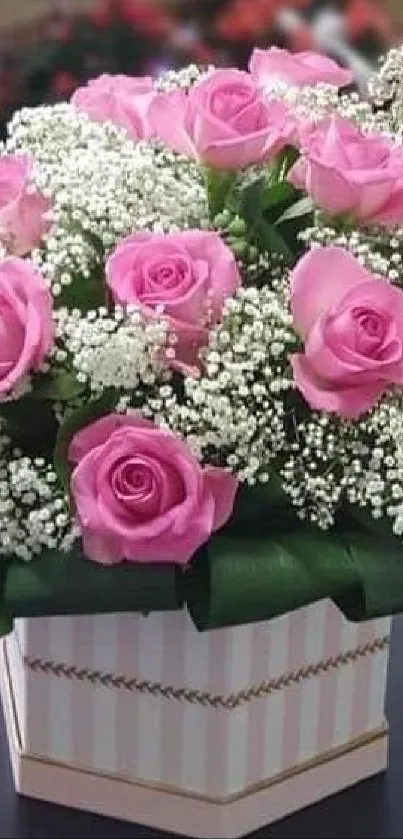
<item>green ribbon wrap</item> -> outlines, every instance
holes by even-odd
[[[341,518],[336,527],[326,533],[299,521],[281,497],[272,497],[269,508],[267,492],[260,490],[241,490],[232,520],[224,530],[214,536],[186,569],[170,564],[123,564],[115,566],[102,566],[89,561],[77,551],[66,555],[50,551],[27,563],[12,558],[0,561],[0,635],[9,632],[16,617],[132,612],[144,613],[181,609],[185,603],[196,626],[200,631],[267,620],[325,598],[332,598],[349,620],[362,621],[403,611],[403,547],[400,540],[392,536],[389,525],[375,525],[361,516]]]

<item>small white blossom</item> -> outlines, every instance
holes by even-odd
[[[153,320],[147,323],[135,306],[125,313],[117,306],[113,316],[109,316],[105,310],[89,311],[85,317],[78,310],[61,309],[55,312],[57,343],[56,356],[67,353],[71,358],[71,362],[79,382],[88,384],[94,395],[99,395],[105,390],[111,388],[123,391],[132,391],[153,386],[156,382],[169,376],[164,363],[164,352],[167,340],[167,327],[163,320]]]
[[[253,483],[263,475],[263,481],[267,481],[267,465],[282,449],[286,440],[284,398],[292,387],[291,373],[288,362],[288,354],[296,343],[284,291],[275,291],[268,287],[258,288],[241,288],[235,296],[226,301],[222,322],[211,334],[208,348],[202,355],[203,373],[199,378],[186,377],[185,382],[185,400],[178,400],[172,389],[160,388],[158,394],[149,398],[144,410],[163,424],[181,433],[200,459],[232,469],[242,481]],[[279,346],[282,350],[279,358]]]
[[[22,456],[16,457],[10,448],[7,458],[0,459],[0,556],[14,556],[26,562],[46,550],[56,550],[64,552],[71,550],[79,535],[77,524],[71,517],[69,507],[69,499],[66,493],[56,487],[57,479],[53,467],[45,463],[42,459],[34,461],[30,458]]]
[[[133,232],[148,230],[166,232],[207,225],[208,219],[206,191],[201,172],[197,164],[155,144],[133,142],[123,130],[109,123],[101,124],[93,121],[69,104],[24,109],[13,116],[7,150],[31,152],[35,159],[35,179],[37,187],[51,199],[53,224],[40,249],[33,253],[33,258],[45,277],[55,297],[62,295],[65,289],[74,284],[74,292],[80,299],[86,292],[82,285],[102,290],[105,258],[121,238]]]

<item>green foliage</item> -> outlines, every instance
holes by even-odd
[[[213,170],[205,170],[211,221],[226,232],[229,238],[229,243],[238,257],[246,257],[251,247],[257,247],[258,251],[279,254],[287,265],[292,266],[298,257],[300,250],[298,236],[303,222],[310,223],[314,204],[309,199],[303,198],[285,178],[291,164],[295,158],[295,150],[286,149],[271,166],[251,179],[242,173]]]
[[[15,446],[21,449],[23,454],[34,457],[49,457],[52,453],[57,432],[58,426],[53,407],[51,403],[37,399],[34,393],[30,393],[17,400],[0,403],[0,414],[6,422],[6,430]]]
[[[299,522],[284,508],[267,506],[264,519],[253,513],[247,525],[247,513],[244,509],[244,534],[229,527],[212,539],[207,549],[199,554],[186,577],[186,597],[191,616],[200,630],[267,620],[325,598],[332,598],[349,620],[360,621],[401,612],[403,608],[403,560],[401,543],[389,535],[388,541],[358,526],[351,521],[341,524],[330,532],[323,532],[314,526]]]
[[[182,605],[179,572],[175,565],[167,563],[150,565],[146,564],[123,563],[118,566],[105,566],[87,560],[78,549],[65,554],[55,551],[46,551],[40,556],[27,563],[12,559],[6,564],[7,571],[0,586],[0,637],[11,631],[13,618],[53,615],[91,614],[117,612],[139,612],[144,613],[179,609]]]
[[[116,402],[116,394],[112,391],[105,391],[103,395],[97,400],[87,402],[78,409],[67,415],[58,432],[54,452],[54,464],[56,473],[63,486],[68,490],[69,488],[69,478],[70,472],[68,460],[68,451],[71,440],[75,433],[87,425],[112,411]]]
[[[43,400],[62,402],[68,401],[81,395],[85,389],[85,385],[79,382],[73,372],[63,368],[58,368],[54,367],[49,373],[36,377],[34,384],[33,397]]]

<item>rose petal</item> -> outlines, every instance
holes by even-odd
[[[181,90],[176,90],[171,92],[157,95],[152,102],[149,111],[149,119],[154,134],[171,149],[183,155],[198,158],[197,151],[188,134],[185,127],[185,117],[187,105],[187,95],[185,91]]]
[[[114,537],[103,534],[94,533],[86,529],[82,537],[82,545],[85,556],[92,561],[105,565],[111,565],[120,563],[123,559],[121,552],[119,543]]]
[[[290,170],[288,174],[287,178],[292,185],[297,189],[305,189],[306,181],[307,180],[309,163],[307,159],[302,155],[293,165]]]
[[[277,47],[272,47],[267,50],[255,48],[252,53],[249,63],[250,72],[257,83],[264,86],[270,84],[273,78],[284,81],[295,86],[314,85],[321,83],[326,83],[341,87],[351,84],[353,80],[353,75],[351,71],[343,68],[330,58],[321,54],[309,51],[297,53],[293,53]]]
[[[130,137],[135,140],[150,138],[152,133],[148,118],[148,111],[155,94],[151,77],[132,77],[119,74],[115,75],[103,74],[97,78],[92,79],[84,86],[77,89],[71,99],[72,105],[88,114],[91,119],[100,122],[110,121],[126,129]]]
[[[354,213],[359,204],[359,193],[348,180],[346,176],[335,168],[330,162],[326,163],[316,160],[308,160],[305,189],[318,205],[330,213],[335,214]],[[292,183],[292,169],[289,175],[290,180]]]
[[[139,414],[122,414],[112,413],[93,421],[76,432],[71,441],[68,452],[68,461],[73,464],[79,463],[86,454],[96,447],[100,446],[108,440],[112,433],[123,426],[130,426],[138,428],[147,428],[154,429],[153,423]]]
[[[398,226],[403,223],[403,185],[400,180],[399,183],[386,202],[377,212],[375,220],[377,224],[384,225],[389,227]]]
[[[215,531],[223,527],[232,515],[236,495],[239,485],[238,479],[232,474],[227,472],[223,469],[211,467],[206,467],[203,472],[203,476],[205,487],[212,495],[214,499],[215,507],[213,529]]]
[[[291,276],[291,305],[295,326],[303,337],[307,334],[317,319],[325,312],[334,307],[343,299],[347,292],[352,290],[361,284],[369,281],[373,282],[373,278],[358,262],[350,253],[339,247],[319,247],[311,250],[299,261]]]
[[[354,419],[363,414],[372,408],[385,390],[386,386],[385,382],[375,381],[352,387],[329,389],[329,383],[321,379],[315,375],[305,355],[297,354],[292,356],[291,360],[296,388],[300,391],[309,405],[312,409],[331,413],[335,413],[348,419]]]
[[[215,145],[205,146],[203,150],[203,159],[214,168],[230,170],[244,168],[258,162],[263,162],[274,156],[288,144],[288,137],[271,134],[270,130],[267,129],[246,137],[240,136],[231,140],[222,140]]]

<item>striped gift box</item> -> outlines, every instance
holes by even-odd
[[[356,625],[347,622],[331,602],[324,601],[266,623],[198,634],[185,613],[20,620],[5,649],[8,690],[18,735],[17,786],[25,793],[194,835],[238,835],[386,767],[384,707],[390,624],[389,618]],[[121,796],[129,783],[132,796]],[[175,807],[167,806],[168,797],[175,798]]]

